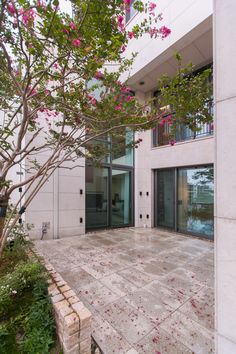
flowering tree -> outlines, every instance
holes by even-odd
[[[119,77],[132,62],[133,56],[128,60],[124,60],[123,55],[129,40],[137,39],[140,35],[147,34],[154,38],[159,37],[164,38],[170,34],[170,29],[157,23],[162,20],[161,14],[155,14],[156,4],[152,2],[135,1],[134,5],[137,11],[146,13],[145,19],[130,31],[126,31],[124,20],[125,13],[130,10],[131,0],[72,0],[73,16],[60,10],[59,0],[2,0],[0,7],[0,49],[1,111],[3,115],[0,128],[0,250],[1,253],[11,228],[18,222],[19,214],[23,213],[36,194],[54,171],[68,161],[75,161],[80,157],[91,158],[99,152],[91,147],[90,141],[113,132],[118,133],[127,126],[135,130],[149,128],[154,121],[158,119],[155,113],[148,113],[144,106],[140,105],[130,93],[130,89],[119,81]],[[6,212],[10,198],[15,189],[24,187],[23,193],[12,212],[15,217],[10,223],[6,219]],[[9,175],[12,169],[18,165],[25,166],[26,177],[17,184],[10,180]],[[103,69],[106,62],[119,63],[119,69],[112,73]],[[39,162],[36,156],[48,156]],[[18,207],[23,199],[23,207]],[[95,86],[90,84],[96,79]],[[99,95],[95,94],[99,87]]]

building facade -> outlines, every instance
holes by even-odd
[[[235,195],[236,185],[235,170],[236,166],[235,159],[236,144],[234,134],[236,125],[234,116],[236,95],[235,88],[236,63],[234,55],[236,35],[234,30],[236,7],[235,0],[158,0],[158,11],[163,13],[163,23],[172,29],[172,35],[164,40],[156,40],[144,35],[140,40],[132,39],[126,51],[127,58],[133,52],[139,52],[129,75],[129,83],[138,99],[143,102],[154,95],[157,89],[157,80],[163,74],[174,75],[177,66],[172,54],[178,51],[182,56],[184,65],[191,61],[199,69],[214,62],[215,118],[214,126],[202,126],[198,135],[184,128],[180,131],[175,145],[171,146],[166,138],[166,128],[137,133],[137,137],[142,139],[140,146],[134,151],[127,149],[118,152],[103,161],[102,168],[91,166],[81,159],[73,170],[67,169],[60,169],[51,177],[32,202],[25,215],[26,222],[34,224],[31,234],[32,238],[57,238],[80,235],[95,229],[132,226],[141,227],[157,227],[216,240],[215,262],[216,268],[216,309],[217,353],[224,354],[236,353],[236,307],[235,303],[236,285],[235,271],[236,267],[236,212]],[[133,8],[127,18],[127,28],[131,28],[133,24],[142,20],[142,15],[136,14]],[[125,135],[123,139],[130,139],[129,135]]]
[[[30,206],[26,214],[26,221],[34,225],[31,234],[33,238],[54,238],[79,235],[95,229],[130,226],[143,227],[160,227],[213,239],[213,198],[214,180],[213,175],[214,153],[214,137],[213,128],[205,125],[197,135],[184,128],[179,132],[175,146],[171,146],[166,138],[165,127],[139,133],[136,137],[143,139],[138,149],[124,149],[103,160],[102,168],[91,166],[82,159],[73,170],[59,169],[40,191]],[[212,1],[171,0],[169,1],[159,1],[157,11],[163,13],[163,23],[172,29],[172,34],[165,40],[151,38],[147,35],[138,40],[132,39],[125,53],[128,58],[132,52],[139,52],[131,70],[129,83],[138,99],[143,102],[155,95],[158,80],[162,74],[173,75],[176,71],[176,61],[173,55],[177,50],[182,56],[184,65],[191,61],[198,70],[213,62],[212,38]],[[132,6],[127,21],[127,29],[142,20],[142,14],[137,14]],[[125,134],[124,139],[131,140],[130,134]]]

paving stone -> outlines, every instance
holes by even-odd
[[[153,280],[153,278],[147,274],[144,273],[133,267],[129,267],[129,268],[123,270],[118,273],[119,274],[126,279],[134,284],[134,285],[138,287],[142,287],[149,283]]]
[[[123,299],[121,299],[105,307],[100,311],[102,317],[104,317],[129,343],[133,345],[140,340],[154,328],[154,326],[151,320],[133,307],[129,303]]]
[[[160,276],[164,275],[175,269],[176,269],[176,264],[164,261],[157,259],[159,260],[152,260],[138,264],[135,268],[150,276],[152,279],[153,280],[160,278]]]
[[[90,233],[76,237],[71,237],[58,240],[36,241],[36,246],[40,251],[52,264],[54,268],[70,286],[79,297],[73,296],[68,299],[70,305],[81,301],[92,314],[93,335],[98,342],[105,354],[111,353],[130,354],[155,354],[159,352],[163,354],[206,354],[211,352],[212,347],[214,266],[213,243],[200,239],[156,229],[130,228]],[[88,346],[86,342],[86,321],[81,333],[84,340],[85,354]],[[79,321],[77,317],[74,327],[71,322],[72,334],[79,330]],[[78,348],[74,347],[68,353],[78,353]]]
[[[116,294],[121,297],[126,295],[127,294],[136,290],[138,288],[137,287],[125,279],[120,275],[116,274],[111,274],[111,275],[100,279],[100,282],[105,285],[105,286],[111,290]]]
[[[114,293],[109,289],[101,283],[98,281],[94,281],[93,283],[86,285],[79,290],[77,291],[79,298],[83,301],[84,299],[92,306],[97,309],[110,303],[118,299],[119,297],[118,295]]]
[[[172,289],[177,291],[181,294],[192,296],[200,290],[204,285],[205,284],[201,282],[196,279],[196,274],[183,268],[179,268],[175,270],[164,276],[160,279],[160,282],[168,287],[172,288]]]
[[[163,330],[159,328],[152,330],[146,337],[145,337],[135,345],[136,349],[139,354],[158,354],[156,353],[165,354],[193,354],[193,352],[183,344],[179,341],[174,338],[174,337]]]
[[[127,352],[131,347],[129,343],[125,340],[123,336],[112,327],[110,323],[105,320],[101,316],[97,315],[93,317],[92,326],[92,334],[96,342],[103,351],[104,354],[112,354],[110,353],[119,354],[123,354]]]
[[[183,312],[183,313],[203,326],[209,329],[213,330],[214,328],[214,291],[213,289],[208,287],[203,287],[198,293],[179,308],[179,311]]]
[[[210,354],[214,353],[214,334],[191,319],[183,314],[179,311],[176,311],[167,319],[159,327],[167,332],[177,340],[181,341],[184,345],[190,349],[195,353],[200,354]]]

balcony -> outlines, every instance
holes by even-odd
[[[184,124],[180,124],[177,128],[176,132],[172,132],[171,124],[167,120],[163,125],[159,125],[152,130],[152,143],[153,147],[158,147],[172,144],[176,142],[190,141],[196,139],[213,135],[213,123],[206,123],[198,125],[197,131],[192,130]]]

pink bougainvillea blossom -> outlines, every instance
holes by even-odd
[[[98,71],[96,72],[94,77],[98,80],[102,79],[104,75],[103,74],[101,71]]]
[[[117,105],[115,108],[115,110],[121,111],[120,110],[122,109],[121,105]]]
[[[166,122],[165,119],[162,119],[159,123],[160,126],[164,126]]]
[[[153,11],[156,7],[157,5],[155,3],[151,2],[149,5],[149,11],[152,12],[153,12]]]
[[[124,19],[125,18],[121,15],[119,15],[117,19],[118,20],[118,24],[119,24],[123,23]]]
[[[132,96],[128,96],[126,97],[125,98],[126,103],[127,102],[133,100],[135,98]]]
[[[93,106],[96,106],[97,102],[98,101],[94,98],[92,98],[91,103]]]
[[[64,28],[62,30],[65,34],[69,34],[69,33],[68,29]]]
[[[28,27],[31,22],[33,22],[33,21],[35,17],[35,13],[33,9],[26,10],[22,9],[20,9],[20,14],[22,17],[22,21],[25,26]]]
[[[7,6],[7,9],[9,13],[10,14],[14,16],[16,12],[16,10],[13,4],[11,3],[10,2]]]
[[[162,26],[159,30],[161,34],[162,39],[163,39],[169,36],[171,32],[171,30],[165,26]]]
[[[123,44],[121,48],[121,52],[123,53],[126,49],[126,45]]]
[[[78,48],[81,44],[81,43],[80,39],[74,39],[72,42],[72,44],[73,46]]]
[[[118,23],[118,27],[123,33],[124,29],[124,24],[123,20],[124,22],[124,17],[121,15],[120,14],[117,18]]]
[[[131,1],[133,0],[123,0],[124,5],[129,6],[131,5]]]
[[[71,21],[69,25],[71,29],[76,30],[76,25],[72,22]]]
[[[128,93],[133,91],[132,90],[130,87],[122,86],[121,90],[123,94],[124,93]]]
[[[134,32],[133,31],[129,31],[128,34],[129,39],[130,39],[134,38]]]
[[[43,0],[37,0],[37,6],[45,9],[46,8],[45,4]]]
[[[176,140],[175,139],[171,139],[169,142],[171,146],[174,146],[176,144]]]

